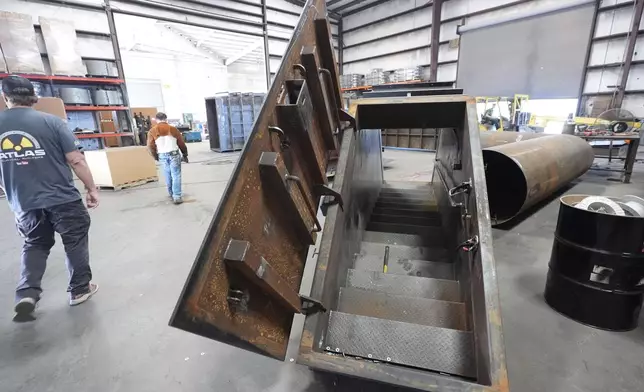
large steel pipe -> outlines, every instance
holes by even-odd
[[[521,132],[485,131],[480,132],[480,142],[482,148],[487,148],[495,146],[538,138],[546,136],[553,136],[550,134],[539,133]]]
[[[483,149],[483,157],[485,166],[489,203],[490,214],[494,224],[500,224],[509,220],[529,207],[549,196],[559,189],[584,173],[591,167],[594,157],[592,149],[588,143],[582,139],[572,135],[552,135],[545,137],[538,137],[528,140],[498,145]]]

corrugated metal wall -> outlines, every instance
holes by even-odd
[[[627,37],[634,14],[635,1],[626,0],[602,0],[597,15],[595,30],[592,35],[590,56],[588,61],[587,74],[583,84],[579,114],[589,116],[596,116],[610,107],[616,93],[615,86],[619,85],[626,53]],[[638,34],[633,55],[631,68],[628,76],[622,108],[633,112],[635,116],[644,117],[644,39],[641,35],[644,31],[644,20],[640,20]]]
[[[546,13],[540,15],[472,29],[461,32],[459,68],[456,87],[463,88],[465,94],[477,96],[501,96],[510,97],[517,93],[529,95],[531,99],[564,99],[577,98],[581,81],[584,75],[584,66],[589,36],[595,9],[594,4],[588,3],[582,5]]]

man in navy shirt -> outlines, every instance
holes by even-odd
[[[74,185],[72,169],[87,189],[87,206],[91,208],[98,206],[99,201],[98,192],[83,154],[77,149],[77,142],[63,120],[55,116],[37,111],[31,108],[37,101],[32,84],[27,79],[17,76],[9,76],[2,81],[2,97],[6,102],[8,109],[0,113],[0,183],[15,215],[17,228],[24,241],[21,259],[21,276],[16,290],[15,321],[33,320],[33,312],[42,292],[41,284],[50,250],[54,246],[56,232],[60,234],[64,246],[70,278],[67,290],[70,294],[69,304],[73,306],[87,301],[98,289],[98,285],[91,283],[92,274],[89,263],[88,234],[90,218],[79,191]]]

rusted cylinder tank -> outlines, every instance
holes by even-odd
[[[559,189],[584,173],[592,166],[594,155],[591,146],[581,138],[569,135],[549,135],[528,140],[493,146],[483,149],[483,158],[485,166],[490,214],[494,225],[508,221],[524,210],[549,196]]]
[[[481,148],[487,148],[499,145],[529,140],[546,136],[553,136],[550,134],[539,133],[519,132],[484,131],[480,133],[480,138]]]

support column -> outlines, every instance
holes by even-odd
[[[579,89],[577,106],[575,114],[577,116],[582,116],[582,106],[584,98],[583,94],[584,88],[588,73],[588,67],[590,59],[593,43],[593,38],[595,33],[600,4],[601,3],[599,0],[595,2],[595,3],[591,26],[584,62],[583,75],[581,80]]]
[[[108,23],[109,32],[113,50],[119,79],[123,79],[123,83],[119,85],[122,93],[124,105],[129,109],[125,113],[128,130],[133,133],[132,137],[135,145],[139,145],[138,135],[135,134],[135,130],[132,123],[132,116],[127,88],[125,81],[125,76],[120,49],[113,11],[112,11],[109,0],[105,0],[104,7]],[[100,130],[100,123],[97,124]],[[117,119],[119,119],[118,112],[117,114]]]
[[[338,22],[338,63],[339,71],[340,75],[344,74],[343,69],[343,48],[344,44],[343,39],[343,22],[341,18]]]
[[[437,79],[438,61],[439,50],[440,34],[441,18],[442,4],[444,0],[434,0],[432,7],[431,41],[430,50],[431,55],[430,64],[430,81],[434,83]]]
[[[626,86],[631,67],[632,61],[640,23],[644,9],[644,0],[636,0],[633,17],[627,43],[627,47],[620,82],[614,99],[611,106],[613,108],[621,108],[625,93]]]
[[[271,85],[270,59],[268,35],[267,9],[266,0],[261,0],[262,12],[263,35],[264,45],[265,72],[266,78],[267,87],[267,91],[270,89]]]

